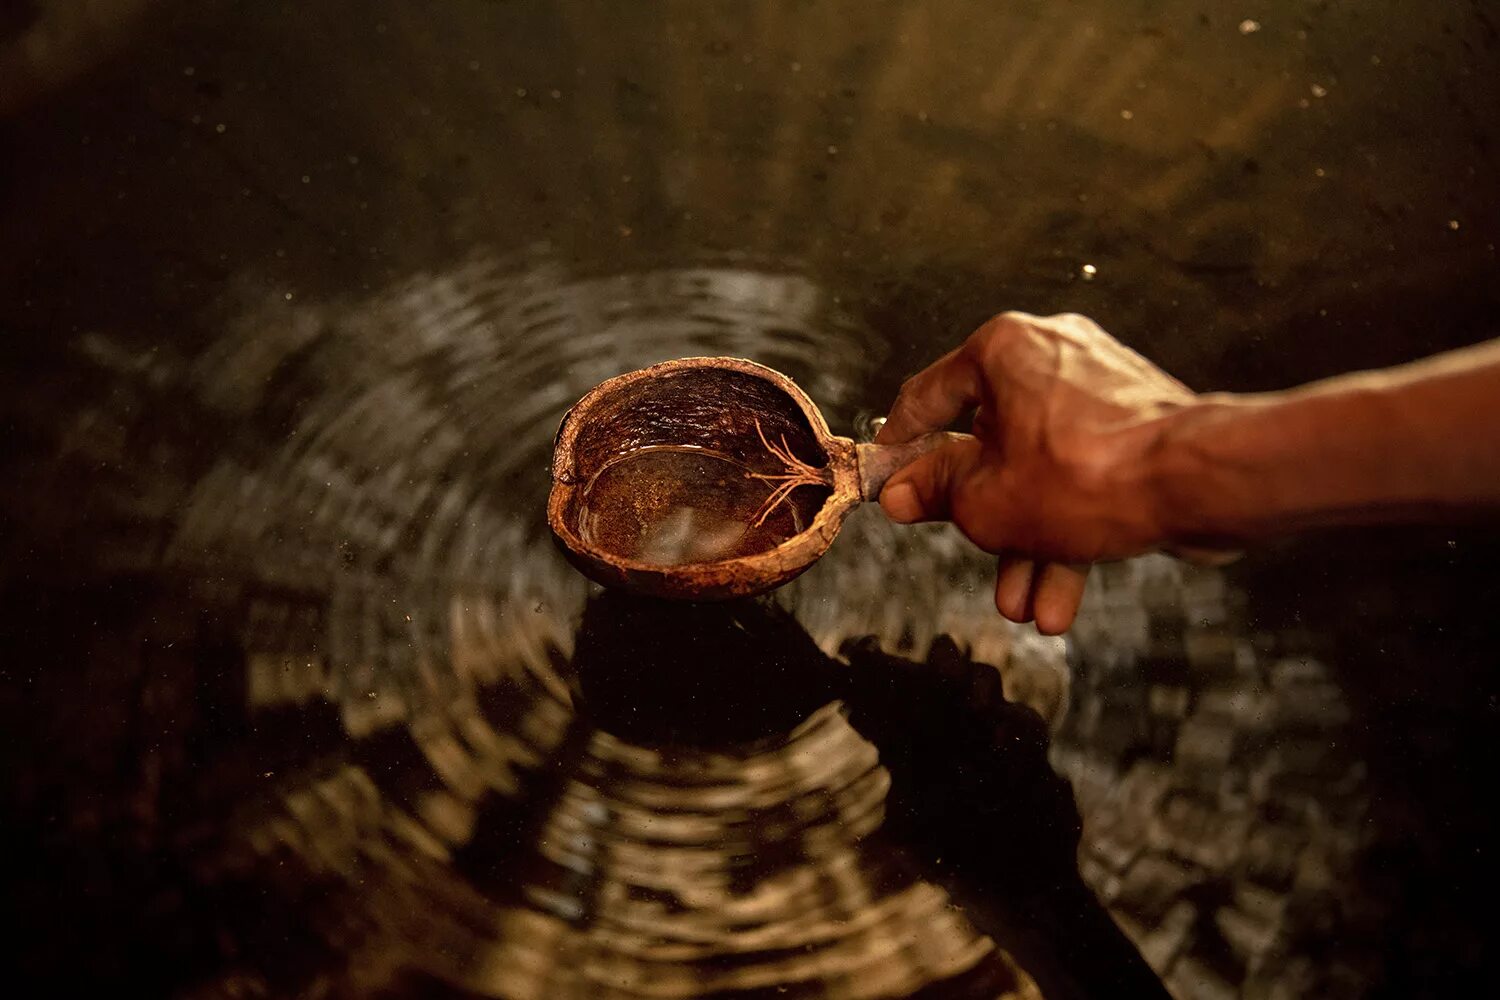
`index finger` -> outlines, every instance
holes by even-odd
[[[925,433],[947,427],[966,409],[981,402],[982,372],[974,353],[967,344],[948,353],[904,383],[885,422],[874,440],[879,444],[900,444]]]

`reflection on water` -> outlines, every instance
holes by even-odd
[[[86,497],[84,519],[109,527],[75,554],[79,574],[163,574],[180,583],[145,612],[130,609],[111,627],[147,643],[150,778],[117,816],[186,867],[152,885],[163,910],[148,930],[170,938],[128,959],[154,971],[163,949],[202,971],[170,980],[198,995],[418,992],[440,984],[494,997],[692,996],[772,989],[839,997],[1031,995],[1060,959],[1022,941],[1034,970],[1016,964],[992,921],[977,926],[899,842],[878,838],[889,779],[875,747],[845,719],[856,690],[823,651],[870,632],[917,656],[940,631],[958,634],[992,662],[1007,662],[1010,632],[988,609],[987,563],[950,530],[897,531],[877,515],[855,518],[841,552],[780,596],[804,624],[746,607],[730,623],[674,604],[639,625],[607,601],[583,617],[588,585],[561,560],[546,534],[542,509],[553,432],[565,408],[600,379],[678,354],[744,354],[794,374],[846,428],[877,343],[806,278],[741,270],[697,269],[574,281],[554,267],[474,260],[447,274],[417,276],[361,303],[293,304],[268,294],[191,358],[161,349],[142,356],[100,334],[85,339],[80,360],[125,390],[76,416],[58,475],[91,475],[102,423],[128,428],[120,492]],[[769,485],[694,465],[690,496],[763,505]],[[1032,679],[1024,695],[1055,719],[1066,676],[1056,649],[1015,673]],[[134,723],[99,734],[127,756],[142,752]],[[904,575],[951,580],[951,593],[893,587]],[[757,532],[797,531],[784,505]],[[1132,968],[1127,954],[1100,972]]]
[[[1264,915],[1313,890],[1253,873],[1297,864],[1303,843],[1347,859],[1358,808],[1314,826],[1292,818],[1276,759],[1251,777],[1251,807],[1207,800],[1182,768],[1199,757],[1225,775],[1223,718],[1256,690],[1212,674],[1163,680],[1140,671],[1141,655],[1238,656],[1232,597],[1214,572],[1101,578],[1075,638],[1089,658],[1089,683],[1075,710],[1061,644],[1009,628],[990,608],[991,563],[948,527],[894,528],[874,510],[858,511],[825,559],[775,598],[795,619],[755,602],[712,610],[598,597],[559,557],[541,520],[552,434],[564,410],[597,381],[671,355],[743,353],[804,379],[838,430],[851,430],[878,341],[805,278],[720,267],[576,280],[554,266],[474,260],[449,273],[416,276],[362,302],[294,304],[266,295],[196,355],[136,354],[99,334],[84,340],[82,360],[125,391],[77,415],[58,476],[83,475],[110,443],[87,428],[122,426],[132,446],[112,457],[124,488],[83,501],[97,534],[73,553],[79,573],[159,575],[178,581],[146,606],[125,605],[109,628],[141,646],[141,667],[88,651],[89,672],[56,697],[96,701],[91,685],[133,677],[144,716],[95,737],[142,768],[127,799],[58,776],[49,780],[101,798],[88,814],[174,860],[147,880],[161,908],[134,960],[149,968],[165,953],[200,970],[166,979],[196,995],[408,994],[445,987],[502,997],[736,995],[774,987],[835,997],[1032,995],[1081,996],[1139,977],[1138,962],[1077,881],[1071,802],[1046,780],[1041,747],[1021,758],[1003,732],[1015,712],[1057,730],[1055,757],[1098,822],[1083,868],[1152,963],[1207,982],[1236,974],[1207,960],[1206,928],[1247,921],[1252,942],[1301,926]],[[1255,857],[1244,893],[1197,914],[1176,898]],[[1275,805],[1292,841],[1251,844],[1256,802]],[[1258,964],[1237,975],[1273,983],[1296,953],[1255,944]],[[1163,637],[1153,608],[1179,609],[1191,624]],[[1154,719],[1145,751],[1109,734]],[[61,616],[108,601],[86,589]],[[726,495],[684,482],[695,501]],[[972,659],[951,660],[952,635]]]
[[[64,422],[50,489],[109,476],[114,485],[35,514],[34,530],[84,523],[66,563],[79,580],[159,580],[122,603],[105,584],[76,588],[41,606],[19,648],[62,634],[80,612],[100,619],[99,641],[69,650],[82,672],[38,678],[57,714],[30,722],[34,732],[76,732],[78,707],[96,714],[89,741],[29,765],[30,788],[63,791],[48,849],[66,857],[104,841],[101,875],[78,870],[78,890],[131,911],[144,894],[151,919],[73,933],[117,947],[112,968],[198,996],[285,995],[690,996],[778,990],[833,997],[1085,995],[1156,988],[1078,879],[1071,797],[1045,782],[1044,741],[1016,757],[1013,712],[1054,729],[1054,763],[1074,782],[1088,822],[1082,871],[1151,964],[1184,996],[1230,983],[1296,983],[1320,993],[1333,981],[1315,959],[1368,903],[1358,882],[1339,882],[1368,848],[1363,767],[1334,751],[1350,714],[1298,636],[1251,638],[1237,592],[1218,574],[1151,559],[1101,572],[1073,638],[1085,684],[1076,690],[1060,644],[1008,626],[991,610],[991,562],[947,527],[894,528],[873,509],[856,512],[825,559],[774,598],[795,620],[758,603],[712,610],[595,599],[547,538],[542,509],[553,432],[564,410],[597,381],[671,356],[745,354],[803,380],[839,432],[853,430],[880,342],[806,278],[716,267],[575,280],[554,265],[473,259],[450,272],[414,276],[363,301],[293,304],[266,294],[197,353],[137,352],[101,333],[86,336],[71,363],[117,387]]]

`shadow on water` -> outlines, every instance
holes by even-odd
[[[850,640],[842,650],[846,660],[831,660],[788,614],[767,601],[690,606],[609,593],[589,601],[574,658],[583,711],[607,731],[687,761],[703,753],[747,753],[754,746],[773,753],[788,733],[830,702],[879,753],[879,766],[891,782],[884,802],[884,822],[860,850],[882,856],[873,868],[892,868],[903,880],[930,879],[965,907],[980,932],[1014,954],[1048,997],[1166,994],[1078,876],[1075,853],[1081,826],[1069,787],[1046,764],[1046,723],[1028,708],[1006,701],[995,668],[971,661],[947,637],[940,637],[924,662],[885,653],[873,639]],[[787,864],[787,856],[760,843],[740,877],[753,883],[761,866]],[[935,996],[972,995],[957,982],[933,988]],[[768,814],[745,816],[746,826],[773,826]],[[748,774],[760,766],[753,751],[743,765]]]

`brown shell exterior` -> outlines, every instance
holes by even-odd
[[[778,371],[745,359],[722,357],[693,357],[668,361],[609,379],[589,392],[563,416],[554,447],[548,511],[549,527],[571,563],[596,582],[658,597],[700,601],[719,600],[757,594],[786,583],[804,571],[828,549],[850,511],[862,500],[854,441],[832,435],[816,406],[792,380]],[[633,383],[701,367],[728,369],[766,380],[780,390],[802,411],[817,441],[827,454],[833,474],[832,493],[806,529],[768,551],[719,561],[666,566],[625,559],[590,544],[581,537],[567,515],[575,507],[573,495],[585,485],[573,471],[579,435],[600,402]]]

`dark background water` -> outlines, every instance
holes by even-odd
[[[0,416],[4,866],[17,982],[58,991],[131,979],[151,993],[194,996],[827,996],[1108,995],[1148,988],[1143,960],[1177,996],[1462,996],[1493,975],[1495,644],[1495,534],[1489,527],[1331,535],[1269,547],[1224,574],[1150,558],[1105,568],[1066,644],[1004,625],[989,607],[989,563],[946,528],[896,529],[864,511],[815,570],[768,602],[706,610],[637,604],[595,594],[553,551],[541,510],[551,438],[562,410],[600,379],[671,356],[751,356],[795,377],[843,433],[861,433],[906,376],[1001,308],[1085,312],[1197,389],[1267,390],[1495,335],[1500,29],[1484,3],[1012,3],[184,3],[129,0],[79,9],[33,0],[0,13]]]

